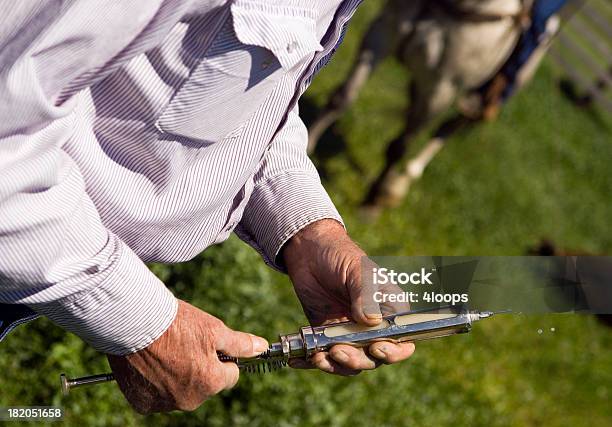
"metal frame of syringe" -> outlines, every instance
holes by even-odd
[[[467,332],[471,329],[471,324],[475,321],[492,316],[493,312],[480,312],[474,311],[455,313],[450,312],[434,313],[429,310],[422,310],[384,316],[380,324],[373,326],[366,326],[357,324],[353,322],[346,322],[320,326],[303,326],[298,333],[279,336],[280,342],[271,344],[270,349],[265,353],[264,359],[281,359],[285,360],[308,357],[315,353],[328,350],[333,346],[339,344],[346,344],[357,347],[366,346],[377,341],[389,341],[393,342],[414,341],[440,337]],[[262,359],[258,357],[252,359],[239,359],[245,365]]]

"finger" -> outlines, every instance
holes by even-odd
[[[380,323],[382,318],[380,307],[374,296],[378,290],[378,285],[373,281],[371,270],[377,265],[365,255],[360,259],[361,265],[361,269],[352,269],[352,275],[347,278],[348,288],[351,301],[351,315],[356,322],[372,326]]]
[[[411,342],[407,342],[395,344],[388,342],[377,342],[369,345],[368,351],[372,356],[387,363],[396,363],[410,357],[415,352],[415,345]]]
[[[310,358],[311,363],[319,369],[325,372],[337,375],[346,376],[354,376],[360,373],[362,371],[348,368],[338,363],[331,358],[329,354],[324,352],[319,352],[321,353],[317,353]]]
[[[398,285],[390,284],[385,286],[381,291],[388,297],[383,298],[383,302],[379,304],[384,315],[393,314],[395,313],[406,312],[410,310],[410,304],[407,302],[397,302],[405,299],[403,294],[404,292]],[[394,295],[396,298],[389,298],[388,295]]]
[[[239,368],[235,363],[231,362],[224,362],[220,364],[220,368],[223,373],[223,380],[222,389],[218,391],[230,389],[234,387],[238,381],[239,377]]]
[[[297,369],[316,369],[316,365],[315,367],[310,361],[304,359],[298,358],[300,359],[291,359],[288,361],[288,365],[292,368]]]
[[[330,349],[329,354],[334,361],[347,368],[353,370],[368,370],[375,369],[383,363],[381,360],[373,358],[361,348],[357,348],[347,345],[335,345]]]
[[[215,346],[216,350],[220,351],[229,356],[236,357],[255,357],[268,349],[268,342],[263,338],[251,334],[233,330],[224,325],[215,334],[216,341]]]
[[[237,382],[239,378],[239,368],[234,362],[221,362],[216,357],[208,359],[206,364],[206,368],[200,372],[200,378],[203,389],[203,393],[201,401],[197,402],[199,407],[201,402],[225,390],[232,388]]]

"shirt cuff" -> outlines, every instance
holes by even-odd
[[[344,225],[341,217],[321,183],[318,176],[300,171],[291,171],[269,179],[266,184],[258,186],[251,197],[246,208],[242,219],[235,231],[240,238],[253,247],[261,254],[267,264],[282,272],[286,272],[286,268],[279,256],[281,249],[290,238],[307,225],[322,219],[334,219]]]
[[[45,316],[64,329],[74,333],[97,350],[108,354],[121,355],[130,354],[146,347],[162,335],[174,320],[178,307],[178,301],[159,279],[150,271],[140,258],[116,236],[112,236],[116,248],[103,268],[86,279],[94,284],[87,289],[49,302],[27,304],[30,308]]]

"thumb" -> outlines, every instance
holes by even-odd
[[[355,292],[355,296],[351,294],[351,315],[356,322],[371,326],[379,324],[382,319],[382,315],[379,304],[375,302],[373,292],[365,291],[363,288]]]
[[[215,347],[217,351],[221,351],[228,356],[235,357],[254,357],[267,350],[269,345],[267,341],[263,338],[247,333],[235,331],[227,327],[225,327],[216,334],[216,343]]]
[[[361,268],[352,271],[352,277],[349,281],[349,294],[351,301],[351,315],[356,322],[372,326],[381,322],[382,318],[382,314],[379,304],[375,298],[375,294],[378,290],[378,286],[367,272],[371,270],[371,266],[375,264],[368,258],[364,256],[361,260]]]

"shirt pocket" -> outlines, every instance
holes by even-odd
[[[208,143],[218,142],[228,135],[233,136],[265,100],[285,74],[316,52],[323,49],[316,37],[316,25],[314,10],[289,6],[271,5],[259,1],[247,0],[236,0],[230,7],[231,12],[210,46],[195,66],[188,78],[175,95],[157,121],[157,126],[161,131]]]

